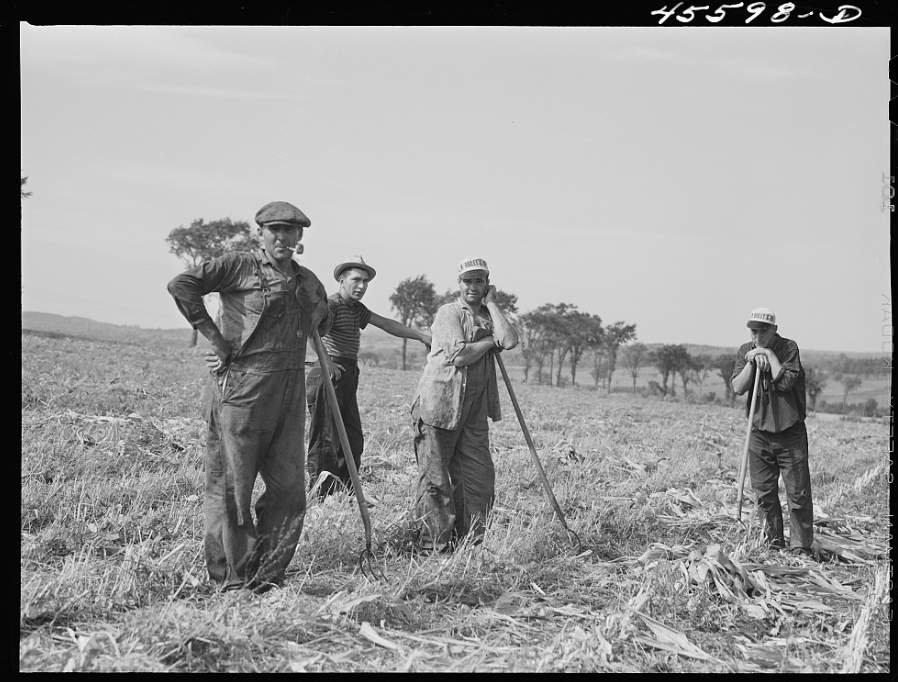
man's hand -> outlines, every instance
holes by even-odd
[[[426,346],[428,353],[431,352],[432,346],[432,335],[425,332],[421,332],[421,336],[420,341]]]
[[[220,357],[218,353],[210,350],[205,352],[204,357],[204,361],[207,367],[211,372],[218,373],[223,372],[228,366],[227,357],[224,358]]]
[[[224,373],[228,366],[228,360],[227,355],[223,360],[218,353],[212,350],[204,352],[204,361],[209,371],[216,376],[220,387],[224,378]]]
[[[770,368],[771,365],[770,356],[771,351],[766,348],[755,348],[746,353],[746,362],[749,363],[754,362],[760,371],[764,371]]]
[[[332,380],[333,381],[339,381],[340,378],[345,370],[343,367],[335,363],[328,358],[326,364],[328,373]]]

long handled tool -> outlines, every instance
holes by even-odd
[[[372,539],[371,524],[366,501],[364,496],[360,479],[340,412],[336,394],[326,363],[327,354],[319,335],[317,329],[312,329],[312,337],[318,357],[327,396],[335,422],[342,447],[346,463],[353,485],[356,498],[360,509],[365,531],[366,547],[359,555],[359,569],[367,579],[386,579],[382,571],[377,568],[376,559],[372,550]]]
[[[583,553],[583,548],[579,536],[569,528],[559,505],[555,497],[548,479],[541,464],[518,402],[514,393],[510,379],[500,355],[497,351],[494,355],[502,375],[532,457],[537,469],[547,495],[559,520],[577,548],[578,554]]]
[[[747,468],[752,425],[758,398],[759,379],[762,371],[756,365],[755,370],[754,388],[753,388],[749,413],[747,431],[738,479],[737,488],[736,519],[741,523],[742,510],[744,493],[743,489]]]

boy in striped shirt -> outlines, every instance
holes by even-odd
[[[361,301],[376,271],[359,256],[352,256],[336,266],[333,277],[341,284],[339,290],[328,298],[327,302],[333,321],[330,331],[321,338],[329,357],[323,359],[333,382],[341,415],[357,469],[360,465],[364,439],[357,400],[359,371],[358,356],[360,345],[360,330],[371,324],[396,337],[418,340],[430,349],[431,335],[411,328],[395,320],[385,318],[369,310]],[[310,484],[314,485],[320,475],[326,472],[330,474],[321,484],[318,490],[319,497],[324,497],[340,488],[338,481],[351,493],[352,485],[343,450],[326,395],[321,373],[323,366],[320,362],[309,371],[307,379],[307,401],[311,420],[307,464]]]

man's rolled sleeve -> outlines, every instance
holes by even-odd
[[[203,301],[203,296],[213,292],[226,290],[232,283],[236,282],[236,268],[230,267],[230,263],[234,258],[233,254],[227,254],[219,258],[205,262],[177,276],[170,281],[167,288],[169,292],[175,300],[176,306],[188,322],[195,328],[201,323],[211,319]]]
[[[777,356],[783,368],[778,375],[771,383],[773,390],[786,392],[791,390],[793,386],[798,379],[800,372],[799,350],[796,344],[786,344],[785,351],[782,356]]]

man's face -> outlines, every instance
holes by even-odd
[[[777,327],[774,325],[767,325],[765,329],[750,329],[752,341],[756,347],[767,348],[773,340]]]
[[[460,295],[465,302],[475,305],[480,303],[486,293],[489,282],[488,274],[481,270],[466,272],[459,276]]]
[[[353,268],[345,271],[341,274],[340,281],[340,292],[344,300],[358,301],[362,299],[367,289],[369,282],[369,273],[361,269]]]
[[[303,228],[294,225],[278,224],[267,224],[258,230],[262,237],[265,249],[272,258],[280,263],[284,263],[292,258],[295,249],[303,234]]]

